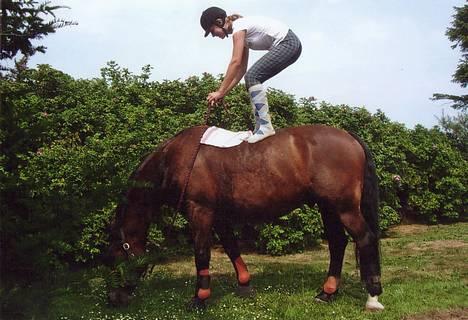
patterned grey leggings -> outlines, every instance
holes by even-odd
[[[268,52],[262,57],[249,69],[245,75],[245,82],[247,89],[254,85],[264,82],[274,76],[293,63],[299,58],[302,50],[302,46],[298,37],[290,30],[289,30],[285,38],[275,47]]]

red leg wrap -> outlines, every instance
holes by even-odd
[[[203,276],[209,276],[209,269],[202,269],[204,270],[200,270],[198,273],[198,275]]]
[[[203,269],[198,272],[198,276],[197,293],[198,298],[202,300],[205,300],[209,298],[211,294],[210,283],[209,269]]]
[[[209,298],[211,294],[211,290],[210,288],[206,289],[202,289],[200,288],[197,293],[198,298],[202,300],[205,300]]]
[[[239,284],[247,284],[250,280],[250,275],[249,273],[246,265],[241,257],[238,257],[234,262],[234,266],[236,270]]]
[[[339,279],[335,277],[331,276],[329,276],[323,286],[323,291],[326,293],[331,294],[335,292],[338,288],[339,283]]]

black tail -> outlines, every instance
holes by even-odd
[[[378,209],[379,205],[379,195],[378,182],[375,165],[372,155],[368,147],[359,137],[352,133],[350,133],[360,144],[365,152],[366,162],[364,172],[364,181],[363,190],[361,198],[361,212],[370,230],[375,236],[375,241],[358,250],[356,244],[356,258],[360,263],[361,279],[365,281],[367,290],[371,296],[381,295],[382,291],[380,280],[381,269],[380,264],[380,242],[379,244],[380,233]]]
[[[371,152],[366,143],[361,140],[357,135],[351,132],[347,132],[351,135],[359,142],[365,152],[366,160],[363,190],[361,200],[361,211],[370,229],[378,239],[380,237],[379,216],[378,212],[379,204],[379,191],[378,182],[375,165]]]

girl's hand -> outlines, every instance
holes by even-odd
[[[221,92],[217,91],[216,92],[212,92],[208,94],[207,100],[209,105],[212,106],[216,104],[221,100],[225,97],[224,96]]]

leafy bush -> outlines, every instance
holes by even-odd
[[[411,166],[414,171],[413,176],[407,187],[409,195],[409,205],[416,211],[427,221],[434,223],[444,221],[452,221],[461,218],[465,215],[467,187],[467,179],[466,162],[459,151],[451,146],[450,142],[447,136],[442,133],[437,129],[427,129],[421,126],[416,126],[412,135],[412,143],[409,147],[408,156],[411,160]]]
[[[128,178],[143,158],[159,144],[184,128],[203,123],[206,110],[206,95],[218,87],[221,78],[206,74],[181,81],[149,81],[151,68],[146,66],[139,75],[135,75],[111,61],[102,71],[101,78],[77,80],[44,64],[34,69],[23,69],[0,82],[1,111],[0,115],[2,147],[0,159],[0,189],[2,269],[6,272],[18,272],[23,275],[44,274],[53,269],[90,261],[100,254],[107,241],[106,227],[122,194],[126,189]],[[413,131],[391,121],[380,110],[373,115],[363,108],[354,108],[344,105],[335,106],[305,98],[296,101],[294,97],[279,90],[269,89],[268,94],[274,124],[277,128],[302,124],[321,123],[355,132],[368,144],[373,153],[380,182],[381,206],[381,227],[385,229],[399,222],[402,215],[412,212],[430,223],[465,217],[467,186],[466,162],[458,151],[438,128],[426,129],[418,125]],[[278,225],[265,225],[258,227],[258,248],[266,253],[279,254],[301,250],[315,243],[322,233],[319,215],[313,207],[296,210],[282,218]],[[242,86],[237,86],[225,100],[228,110],[218,107],[212,109],[209,124],[233,130],[243,130],[254,127],[248,95]],[[185,243],[190,234],[185,219],[166,208],[150,234],[150,245],[158,247],[169,241],[173,245]]]
[[[278,223],[273,224],[269,223],[259,227],[259,237],[257,243],[257,247],[263,252],[275,255],[280,255],[300,251],[317,244],[322,232],[322,223],[320,214],[315,207],[311,208],[305,206],[290,213],[280,218]]]

